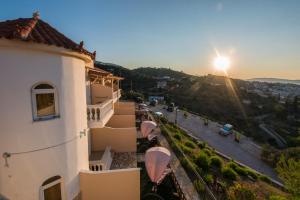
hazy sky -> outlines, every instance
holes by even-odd
[[[31,17],[33,11],[39,10],[41,18],[78,43],[83,39],[87,48],[91,51],[97,50],[97,60],[111,62],[130,68],[143,66],[162,67],[169,67],[189,73],[201,75],[215,72],[212,63],[213,59],[216,55],[215,49],[221,54],[230,57],[232,63],[229,72],[230,76],[239,78],[270,77],[300,79],[300,0],[246,0],[218,1],[184,0],[180,1],[172,0],[122,0],[90,1],[86,0],[54,1],[38,0],[34,1],[28,0],[9,1],[2,1],[0,9],[0,21],[21,17]]]

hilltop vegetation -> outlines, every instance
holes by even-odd
[[[263,123],[273,128],[286,140],[288,146],[295,147],[300,145],[299,103],[299,99],[288,101],[282,105],[276,97],[270,97],[266,98],[254,93],[248,92],[248,89],[253,89],[251,82],[219,76],[210,75],[198,77],[166,68],[139,68],[130,70],[120,66],[102,63],[99,67],[103,69],[125,78],[122,82],[121,86],[125,93],[131,90],[143,94],[146,98],[150,95],[159,95],[164,96],[167,102],[173,102],[181,108],[201,115],[221,123],[230,123],[234,125],[237,130],[244,134],[253,138],[262,143],[268,143],[276,147],[276,142],[260,129],[259,125]],[[158,79],[168,76],[167,88],[157,88],[157,83]]]

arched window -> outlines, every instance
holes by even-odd
[[[63,181],[62,177],[57,175],[50,178],[43,182],[40,192],[40,199],[43,200],[61,200],[65,199]]]
[[[42,120],[54,118],[59,116],[58,107],[58,97],[56,89],[52,84],[46,83],[42,82],[44,83],[38,83],[33,86],[31,91],[32,95],[33,118],[35,120]]]

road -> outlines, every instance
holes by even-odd
[[[209,126],[204,126],[203,119],[196,115],[189,113],[187,118],[184,117],[184,112],[179,109],[177,119],[178,125],[184,129],[188,130],[191,134],[200,140],[207,142],[210,146],[214,148],[218,151],[235,160],[254,169],[259,172],[264,174],[279,182],[281,182],[278,178],[276,173],[273,168],[269,166],[260,159],[261,147],[254,143],[251,139],[241,135],[240,143],[234,142],[234,136],[230,135],[226,137],[218,134],[221,125],[215,122],[209,121]],[[175,112],[169,112],[164,109],[162,105],[158,105],[154,107],[150,107],[151,111],[158,112],[156,111],[162,112],[169,121],[174,122],[175,120]]]

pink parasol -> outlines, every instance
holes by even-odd
[[[158,126],[157,125],[155,122],[151,121],[143,121],[141,124],[141,131],[142,135],[144,138],[148,136],[152,131],[154,129]]]
[[[169,172],[169,170],[167,170],[167,165],[168,165],[170,161],[171,155],[169,150],[163,147],[152,147],[146,151],[145,158],[145,163],[148,175],[150,177],[151,181],[157,184],[158,185]]]

